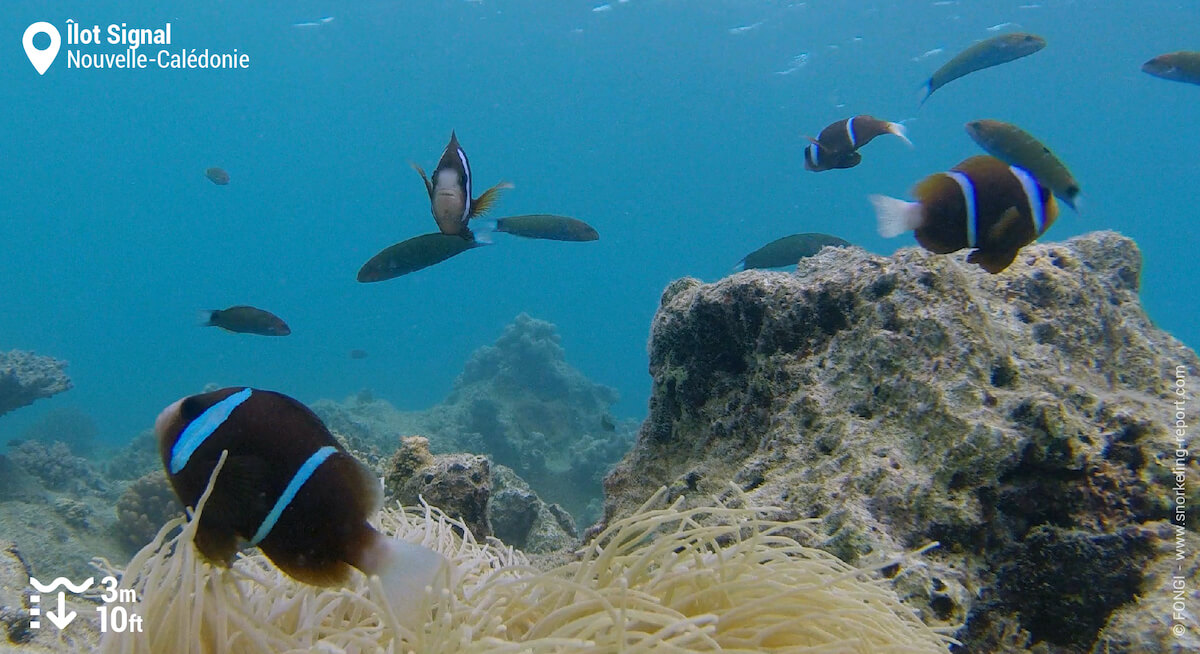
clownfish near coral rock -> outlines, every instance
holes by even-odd
[[[442,588],[449,583],[450,565],[443,556],[424,546],[388,538],[366,522],[382,505],[382,488],[379,479],[340,445],[317,416],[299,401],[275,392],[234,387],[182,398],[162,410],[155,423],[161,457],[172,487],[185,506],[196,507],[224,450],[229,452],[199,520],[194,543],[207,560],[228,567],[242,540],[258,547],[284,573],[304,583],[326,586],[346,582],[351,567],[379,577],[393,609],[413,629],[423,622],[416,609],[426,587]]]
[[[490,188],[477,198],[472,198],[472,183],[471,168],[467,157],[452,130],[450,139],[430,179],[419,165],[411,163],[424,182],[430,197],[432,214],[442,234],[457,235],[472,241],[474,237],[468,226],[469,220],[485,214],[496,201],[501,190],[514,187],[511,183],[501,182]]]
[[[1008,268],[1020,249],[1042,235],[1056,219],[1058,211],[1054,196],[1027,171],[988,155],[980,155],[965,160],[947,172],[933,174],[918,182],[912,192],[917,201],[911,202],[880,195],[869,196],[877,215],[879,235],[889,238],[913,229],[917,242],[930,253],[945,254],[968,248],[974,248],[966,260],[994,274]]]
[[[868,115],[857,115],[831,124],[822,130],[817,138],[807,137],[811,144],[805,148],[805,168],[810,171],[819,172],[834,169],[842,169],[854,167],[861,162],[861,156],[857,151],[876,137],[885,134],[892,134],[898,137],[911,147],[912,143],[907,137],[903,124],[878,119]]]

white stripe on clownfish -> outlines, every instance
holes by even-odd
[[[954,180],[959,186],[963,196],[966,208],[966,223],[968,247],[977,247],[977,215],[975,189],[973,184],[967,175],[958,171],[949,171],[944,174]]]
[[[292,502],[301,488],[311,477],[322,463],[338,450],[334,447],[327,445],[320,448],[306,460],[289,482],[271,510],[260,525],[250,542],[252,546],[257,545],[267,537],[288,505]]]
[[[1030,208],[1030,214],[1035,234],[1040,236],[1046,228],[1046,222],[1045,207],[1041,200],[1037,182],[1029,172],[1016,166],[1008,167],[1020,182]]]
[[[468,220],[471,212],[472,199],[471,174],[468,161],[464,151],[460,148],[457,148],[457,154],[462,164],[465,178],[463,182],[465,189],[464,211],[462,219],[465,224]]]
[[[190,458],[203,442],[227,420],[233,411],[251,396],[252,389],[246,388],[241,391],[231,395],[211,406],[189,423],[177,439],[172,449],[170,464],[170,474],[177,474],[186,466]]]

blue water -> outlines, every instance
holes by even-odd
[[[118,444],[149,427],[161,406],[212,383],[273,388],[306,400],[343,397],[366,387],[403,408],[420,409],[441,401],[472,350],[491,343],[520,311],[558,324],[569,361],[593,379],[621,390],[617,416],[643,416],[649,391],[646,340],[660,291],[685,274],[715,281],[748,252],[775,238],[800,231],[828,231],[881,254],[914,244],[911,237],[878,238],[867,194],[904,195],[913,182],[977,152],[961,125],[985,116],[1015,122],[1046,141],[1073,170],[1085,192],[1082,216],[1067,210],[1045,238],[1056,241],[1095,229],[1116,229],[1137,239],[1145,255],[1142,298],[1155,322],[1193,346],[1199,344],[1200,238],[1193,222],[1200,133],[1193,125],[1200,88],[1147,77],[1140,64],[1161,52],[1196,48],[1200,8],[1195,2],[1033,0],[934,2],[632,0],[595,12],[601,2],[489,0],[322,2],[75,2],[8,4],[0,23],[0,116],[5,137],[0,166],[0,349],[19,348],[68,359],[75,389],[0,418],[0,442],[56,406],[78,406],[93,415],[105,438]],[[585,244],[526,241],[508,237],[411,276],[376,284],[356,283],[357,267],[384,246],[435,229],[423,185],[408,161],[432,169],[453,128],[471,159],[477,192],[503,179],[514,182],[494,214],[550,212],[576,216],[598,227],[602,240]],[[248,71],[76,70],[65,67],[65,50],[44,77],[36,75],[19,44],[26,25],[44,19],[63,29],[68,17],[84,24],[174,25],[172,48],[248,52]],[[857,169],[810,174],[802,168],[803,136],[857,112],[907,122],[915,150],[887,137],[871,143]],[[918,113],[919,86],[936,67],[1004,21],[1047,37],[1050,46],[1031,57],[958,80],[938,91]],[[294,329],[286,339],[236,335],[196,325],[197,311],[245,303],[275,311]],[[215,187],[202,174],[209,165],[228,169],[232,184]],[[292,26],[331,15],[318,29]],[[354,347],[370,353],[363,361],[347,357]]]

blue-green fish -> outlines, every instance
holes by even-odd
[[[526,238],[577,242],[598,240],[599,236],[597,231],[587,223],[570,217],[547,214],[532,214],[505,217],[484,222],[485,227],[478,230],[476,236],[481,241],[488,241],[487,231],[502,232]]]
[[[848,241],[829,235],[818,233],[803,233],[792,235],[775,240],[747,255],[735,266],[735,270],[746,270],[760,268],[773,268],[796,265],[800,259],[815,255],[827,246],[836,247],[846,247],[852,245]]]
[[[1142,67],[1143,72],[1153,76],[1168,80],[1196,84],[1200,84],[1200,52],[1190,51],[1179,51],[1160,55],[1146,62]]]
[[[408,239],[384,249],[363,265],[357,275],[357,281],[365,283],[382,281],[405,275],[439,263],[468,250],[478,247],[484,244],[473,239],[464,238],[456,234],[430,233]]]
[[[1010,33],[989,38],[973,45],[964,50],[936,71],[925,83],[926,93],[921,102],[923,104],[933,92],[950,82],[973,72],[1005,63],[1033,54],[1046,46],[1045,38],[1027,33]]]
[[[1034,176],[1039,183],[1051,189],[1060,200],[1077,211],[1077,204],[1081,190],[1079,183],[1067,168],[1050,149],[1033,136],[1014,125],[997,120],[983,119],[966,123],[965,128],[969,136],[985,151],[1011,165],[1025,169]]]

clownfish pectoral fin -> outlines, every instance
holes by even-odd
[[[967,262],[978,265],[991,274],[995,274],[1004,270],[1013,262],[1018,251],[1017,249],[996,252],[992,251],[975,250],[968,255]]]
[[[487,190],[472,202],[470,214],[468,218],[475,218],[483,215],[489,211],[498,198],[501,190],[514,188],[514,185],[508,182],[501,182]]]
[[[426,187],[431,200],[432,201],[434,194],[434,189],[433,185],[426,175],[425,171],[417,164],[410,161],[410,165],[419,173]]]
[[[923,208],[919,202],[910,202],[882,195],[872,195],[868,197],[876,211],[878,233],[885,238],[895,237],[907,231],[918,229],[924,224]]]
[[[213,526],[202,519],[196,530],[193,541],[198,551],[211,563],[225,567],[229,567],[238,549],[238,539],[236,534],[225,526],[220,524]],[[211,505],[205,509],[209,511],[215,510]]]
[[[1014,228],[1020,218],[1020,210],[1016,207],[1010,207],[1001,216],[992,227],[988,230],[986,242],[995,242],[1003,239],[1004,235]]]

